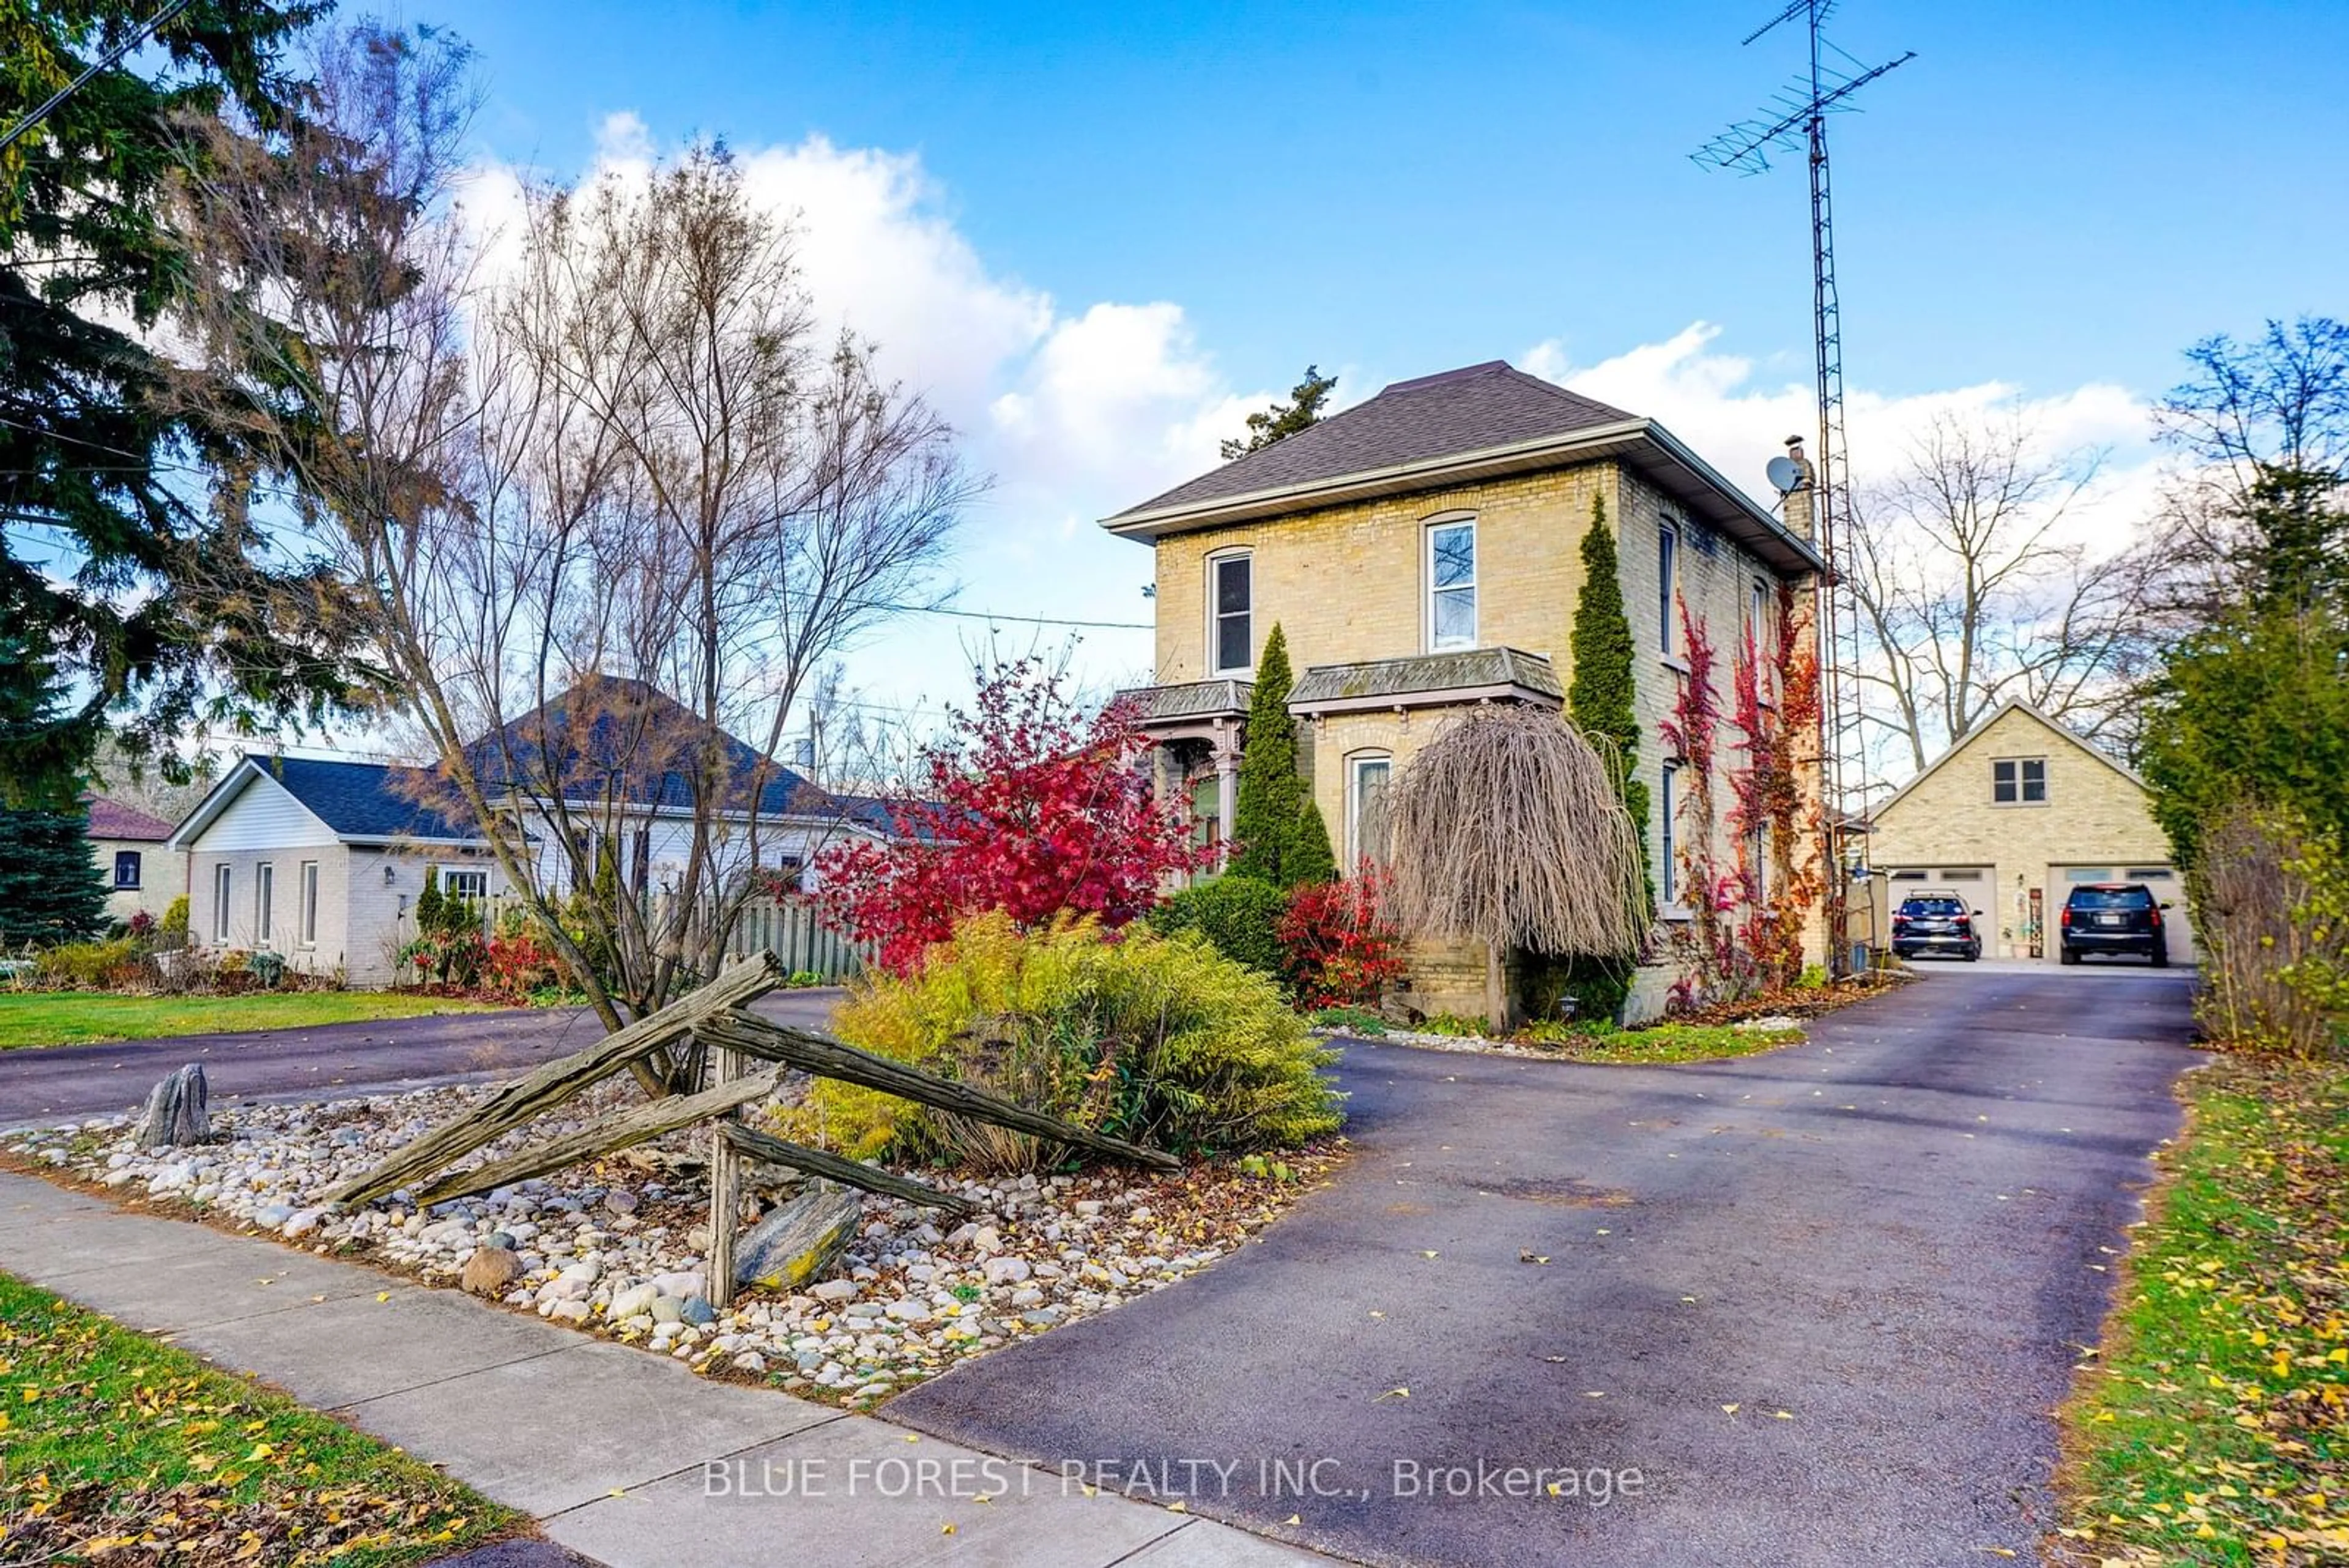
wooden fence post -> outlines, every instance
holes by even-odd
[[[740,1206],[740,1156],[726,1135],[726,1126],[738,1118],[740,1112],[730,1110],[714,1119],[710,1127],[709,1179],[711,1202],[706,1298],[714,1309],[730,1306],[734,1291],[735,1242]],[[740,1075],[743,1058],[737,1050],[721,1047],[716,1051],[713,1069],[718,1085],[730,1083]]]

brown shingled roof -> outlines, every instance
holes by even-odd
[[[1634,420],[1632,415],[1495,360],[1390,385],[1368,400],[1170,490],[1109,520],[1279,489],[1413,462],[1485,450]]]
[[[88,818],[87,836],[97,839],[160,842],[170,837],[175,825],[107,797],[92,795],[87,800]]]

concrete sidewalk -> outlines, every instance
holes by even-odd
[[[1030,1467],[780,1394],[703,1380],[676,1363],[370,1270],[182,1221],[137,1215],[36,1179],[0,1171],[0,1269],[142,1330],[157,1333],[228,1370],[249,1373],[442,1468],[492,1499],[533,1515],[549,1539],[616,1568],[668,1568],[689,1556],[700,1568],[771,1563],[781,1555],[845,1568],[915,1563],[1004,1564],[1028,1568],[1297,1568],[1329,1561],[1202,1519],[1064,1481],[1059,1470]]]

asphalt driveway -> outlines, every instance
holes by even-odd
[[[1818,1022],[1808,1044],[1764,1057],[1681,1068],[1613,1069],[1355,1044],[1343,1064],[1356,1159],[1250,1248],[1197,1278],[968,1365],[891,1403],[891,1417],[984,1449],[1037,1459],[1371,1563],[1630,1565],[1982,1564],[2001,1550],[2034,1560],[2055,1452],[2051,1412],[2095,1331],[2154,1146],[2176,1128],[2171,1082],[2189,1063],[2186,975],[1982,965],[1936,969],[1912,988]]]
[[[18,1049],[0,1054],[0,1127],[113,1113],[142,1101],[155,1081],[189,1061],[203,1064],[212,1100],[344,1095],[411,1088],[433,1083],[506,1075],[584,1048],[603,1033],[595,1017],[583,1009],[527,1009],[506,1012],[420,1016],[291,1029],[197,1035],[86,1045]],[[843,993],[834,988],[771,992],[753,1006],[777,1021],[822,1027]]]

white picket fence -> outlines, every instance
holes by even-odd
[[[739,959],[763,950],[772,952],[785,974],[812,973],[829,982],[844,981],[862,971],[868,956],[850,940],[821,920],[813,899],[794,894],[774,898],[755,899],[744,904],[729,942],[729,956]],[[526,908],[526,901],[514,895],[496,895],[487,901],[483,913],[484,932],[494,932],[506,908]],[[669,895],[657,892],[647,894],[647,925],[653,929],[664,929],[669,917]],[[703,918],[714,915],[714,901],[704,901]]]
[[[812,899],[788,896],[783,898],[754,900],[744,908],[731,935],[730,952],[738,959],[763,950],[772,953],[786,974],[812,972],[828,981],[843,981],[861,971],[867,959],[855,944],[821,920]]]

